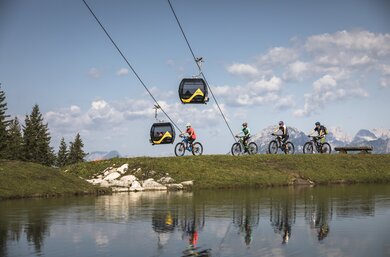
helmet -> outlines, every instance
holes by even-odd
[[[317,121],[315,124],[317,127],[317,125],[321,125],[320,122]]]
[[[191,127],[191,125],[192,124],[188,123],[187,122],[186,127]]]
[[[279,126],[283,126],[284,124],[284,122],[283,121],[279,121]]]
[[[247,126],[248,125],[247,122],[245,122],[241,125],[243,126]]]

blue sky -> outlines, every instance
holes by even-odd
[[[204,57],[203,70],[233,129],[238,132],[246,120],[254,133],[281,120],[304,131],[310,131],[317,119],[330,128],[339,127],[352,137],[360,128],[390,128],[389,110],[390,84],[390,2],[385,0],[331,1],[271,1],[173,0],[172,2],[196,55]],[[49,125],[55,149],[62,135],[69,142],[79,131],[84,141],[86,151],[116,150],[125,155],[173,155],[173,145],[151,146],[148,142],[149,127],[154,121],[153,102],[80,0],[62,1],[45,0],[27,1],[0,0],[0,82],[6,94],[9,114],[23,118],[35,103],[39,105]],[[166,1],[109,1],[97,0],[88,2],[123,52],[160,103],[181,127],[188,121],[193,124],[206,153],[228,153],[233,140],[213,101],[204,106],[181,105],[177,95],[177,87],[182,77],[196,75],[197,69]]]

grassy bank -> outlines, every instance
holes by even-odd
[[[0,199],[12,198],[35,197],[40,197],[66,195],[87,194],[94,194],[101,190],[91,185],[73,174],[67,174],[56,169],[37,164],[17,161],[8,161],[0,160]]]
[[[146,178],[152,169],[157,172],[151,177],[158,179],[167,173],[177,181],[194,180],[196,188],[217,188],[278,186],[291,184],[297,181],[310,180],[317,184],[352,183],[390,183],[390,155],[337,155],[294,155],[290,156],[280,155],[261,155],[236,157],[227,155],[212,155],[196,157],[163,157],[159,158],[143,157],[125,159],[121,158],[104,161],[77,164],[66,168],[68,172],[89,179],[93,174],[110,166],[119,166],[125,163],[129,164],[128,174],[133,174],[135,169],[141,168]]]

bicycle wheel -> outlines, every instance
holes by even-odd
[[[231,151],[232,155],[236,156],[240,155],[242,150],[241,147],[240,143],[234,143],[232,146]]]
[[[285,144],[285,148],[284,150],[285,154],[294,154],[295,150],[294,144],[292,142],[288,142]]]
[[[331,152],[331,147],[329,143],[323,143],[321,148],[321,152],[325,154],[330,154]]]
[[[197,142],[195,142],[194,144],[193,142],[192,150],[192,154],[197,156],[202,155],[203,151],[203,147],[201,143]]]
[[[313,150],[313,146],[312,142],[306,142],[303,147],[303,153],[306,154],[313,154],[314,152]]]
[[[258,147],[256,143],[255,142],[251,142],[250,144],[249,142],[248,149],[249,154],[256,154],[258,151]]]
[[[180,142],[176,144],[175,148],[174,152],[175,150],[175,155],[178,156],[183,156],[185,152],[186,148],[185,150],[185,144],[181,142]]]
[[[272,154],[276,154],[278,150],[278,144],[276,140],[272,140],[269,144],[268,149],[269,153]]]

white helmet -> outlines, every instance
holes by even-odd
[[[191,127],[191,125],[192,124],[188,123],[187,122],[186,127]]]

